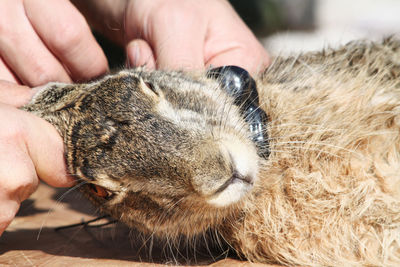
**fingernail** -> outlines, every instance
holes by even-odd
[[[137,67],[138,65],[139,60],[140,56],[140,50],[139,45],[134,42],[130,44],[129,43],[128,52],[128,67]]]

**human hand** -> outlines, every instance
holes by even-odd
[[[226,0],[205,0],[201,1],[195,0],[154,0],[150,1],[130,0],[126,6],[125,21],[125,37],[129,42],[127,46],[127,55],[131,64],[135,66],[145,65],[149,68],[196,69],[201,69],[208,66],[237,65],[242,67],[253,73],[264,69],[269,63],[269,58],[265,50]]]
[[[12,83],[0,81],[0,236],[15,216],[19,208],[21,202],[29,197],[36,189],[38,185],[39,178],[52,186],[72,186],[74,183],[73,179],[67,175],[63,154],[63,143],[62,139],[54,127],[49,123],[42,119],[24,111],[15,108],[27,103],[35,91],[23,86],[16,85]]]
[[[101,49],[94,39],[84,18],[68,0],[0,0],[0,79],[15,82],[19,82],[31,86],[37,86],[52,81],[58,81],[67,82],[87,79],[104,73],[107,69],[107,61]]]

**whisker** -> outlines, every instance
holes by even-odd
[[[95,225],[91,225],[91,223],[99,221],[99,220],[111,218],[111,216],[107,215],[103,215],[94,219],[86,221],[82,221],[81,223],[72,224],[55,228],[54,230],[57,231],[68,229],[80,226],[83,226],[84,228],[88,227],[93,228],[98,228],[111,224],[117,223],[119,221],[117,220],[112,220],[108,222],[100,224]]]
[[[81,182],[74,186],[69,189],[58,198],[56,203],[53,205],[57,207],[65,197],[66,195],[80,187],[87,183],[86,181],[81,181]],[[44,225],[50,214],[50,213],[54,211],[55,207],[51,207],[53,208],[50,208],[46,215],[46,216],[43,220],[38,232],[37,237],[36,239],[39,240],[41,232],[42,232]]]

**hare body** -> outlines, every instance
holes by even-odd
[[[214,228],[242,256],[252,261],[312,265],[395,265],[400,263],[400,41],[388,39],[381,43],[355,42],[338,49],[306,54],[288,58],[278,58],[257,80],[262,107],[269,116],[268,133],[271,153],[268,159],[258,157],[255,145],[251,141],[246,125],[237,108],[216,82],[198,75],[169,72],[124,71],[90,84],[76,85],[53,84],[46,87],[24,108],[53,123],[64,138],[69,171],[85,182],[84,191],[100,208],[133,227],[162,236],[171,237],[181,234],[191,236]],[[98,193],[89,184],[107,189]]]
[[[261,78],[263,106],[270,118],[269,128],[271,156],[262,168],[259,181],[250,198],[245,204],[242,221],[232,233],[235,237],[235,245],[245,257],[254,261],[267,261],[301,265],[398,265],[400,261],[400,42],[388,39],[381,44],[357,42],[351,43],[340,49],[307,54],[287,59],[277,59]]]

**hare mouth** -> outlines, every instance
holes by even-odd
[[[242,140],[234,136],[227,136],[222,140],[220,141],[219,148],[222,154],[228,161],[231,169],[216,181],[215,188],[212,193],[207,199],[207,202],[217,207],[224,207],[239,201],[252,189],[257,179],[259,167],[259,162],[255,147],[243,142]]]
[[[231,177],[230,179],[229,179],[223,184],[215,191],[215,194],[218,194],[223,191],[232,184],[240,182],[246,184],[246,182],[249,186],[253,186],[254,182],[254,179],[250,176],[244,176],[235,171]]]
[[[234,173],[231,178],[227,180],[224,184],[221,185],[213,195],[207,202],[217,207],[225,207],[238,201],[244,197],[253,187],[254,183],[254,178],[250,176],[242,176]]]

